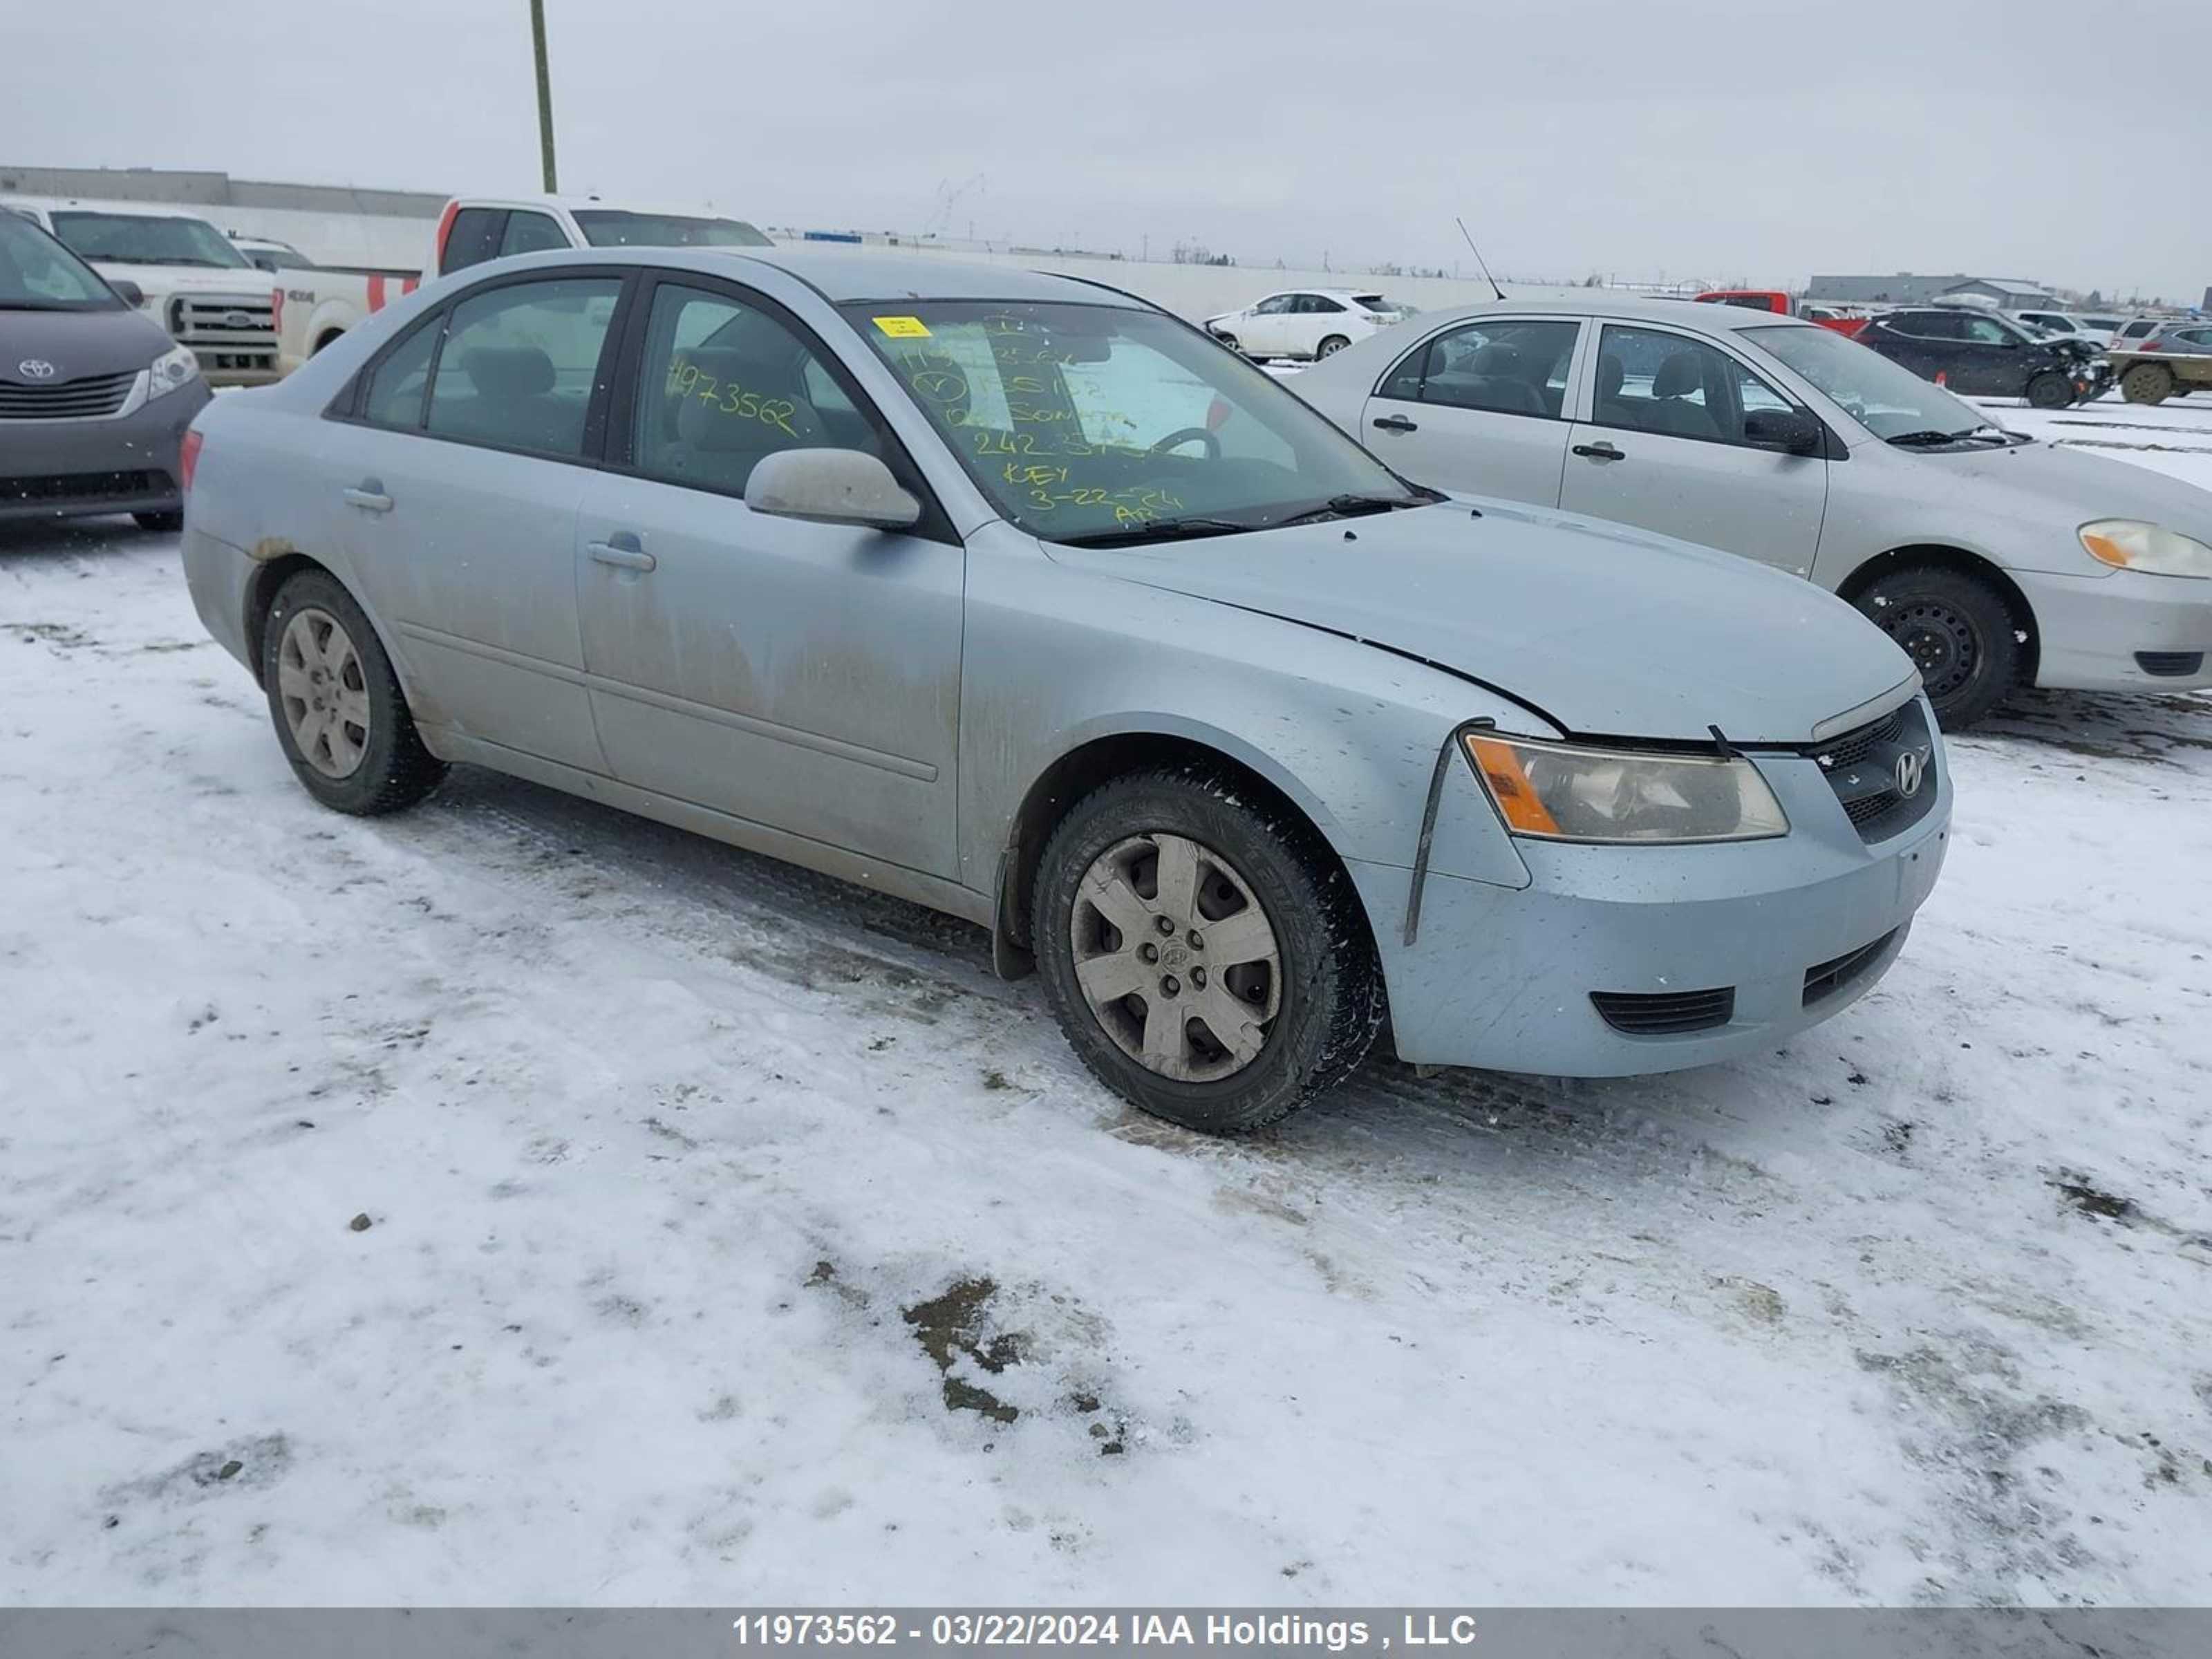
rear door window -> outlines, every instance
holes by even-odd
[[[505,283],[462,301],[453,307],[432,386],[427,425],[431,434],[561,458],[581,457],[586,411],[622,283],[619,276]]]
[[[458,211],[444,243],[439,268],[441,274],[450,273],[495,257],[507,216],[505,210],[485,208],[464,208]]]
[[[1377,396],[1455,407],[1557,418],[1562,416],[1569,369],[1581,324],[1572,319],[1534,320],[1486,319],[1438,334],[1401,362],[1384,381]]]

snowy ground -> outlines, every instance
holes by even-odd
[[[533,787],[466,771],[414,815],[361,823],[315,809],[283,768],[255,689],[196,625],[169,539],[106,527],[0,533],[0,1601],[303,1603],[1051,1600],[2203,1603],[2212,1580],[2212,698],[2034,698],[1953,750],[1960,799],[1950,866],[1900,965],[1866,1002],[1773,1055],[1690,1076],[1584,1085],[1370,1067],[1334,1101],[1253,1144],[1210,1144],[1127,1115],[1078,1071],[1030,985],[994,981],[977,932]],[[2081,441],[2212,482],[2212,408],[2106,405],[2008,422]]]

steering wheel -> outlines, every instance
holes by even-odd
[[[1163,455],[1182,444],[1194,440],[1201,441],[1206,448],[1207,460],[1217,460],[1221,458],[1222,447],[1218,434],[1208,428],[1189,427],[1170,434],[1151,446],[1148,454]]]

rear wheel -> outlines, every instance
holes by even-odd
[[[414,805],[436,786],[447,769],[422,744],[389,659],[363,612],[341,584],[325,572],[305,569],[283,583],[264,625],[263,678],[278,740],[301,782],[318,800],[335,810],[363,816],[395,811]]]
[[[1316,349],[1316,360],[1326,359],[1351,343],[1346,337],[1334,334],[1322,338]]]
[[[2056,372],[2045,372],[2032,379],[2026,389],[2027,400],[2033,407],[2045,410],[2063,408],[2073,402],[2076,395],[2074,385],[2067,377]]]
[[[181,511],[135,512],[131,516],[140,527],[149,532],[167,533],[175,533],[181,531],[183,525],[183,514]]]
[[[1939,566],[1915,566],[1891,571],[1875,580],[1855,600],[1859,609],[1885,631],[1914,661],[1941,724],[1946,730],[1960,730],[1981,720],[2014,688],[2020,677],[2025,654],[2017,624],[2003,597],[1989,584],[1968,574]]]
[[[1194,769],[1140,773],[1105,784],[1076,805],[1052,835],[1038,869],[1031,933],[1048,999],[1073,1048],[1097,1078],[1139,1108],[1192,1129],[1220,1133],[1247,1133],[1281,1118],[1349,1073],[1364,1055],[1383,1018],[1381,978],[1350,880],[1302,825],[1207,771]]]
[[[2124,398],[2129,402],[2154,404],[2161,402],[2172,392],[2176,382],[2172,371],[2162,364],[2138,363],[2130,367],[2121,377],[2121,387]]]

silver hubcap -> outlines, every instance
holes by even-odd
[[[1094,861],[1079,883],[1071,921],[1075,970],[1083,995],[1102,1028],[1124,1052],[1155,1073],[1184,1082],[1210,1082],[1237,1073],[1260,1055],[1281,1002],[1279,948],[1267,914],[1240,873],[1222,856],[1186,837],[1158,834],[1125,839]]]
[[[290,618],[281,638],[278,656],[279,695],[289,727],[297,750],[318,773],[335,780],[349,776],[362,762],[368,737],[370,710],[361,662],[352,641],[337,619],[326,611],[313,608],[301,610]]]

